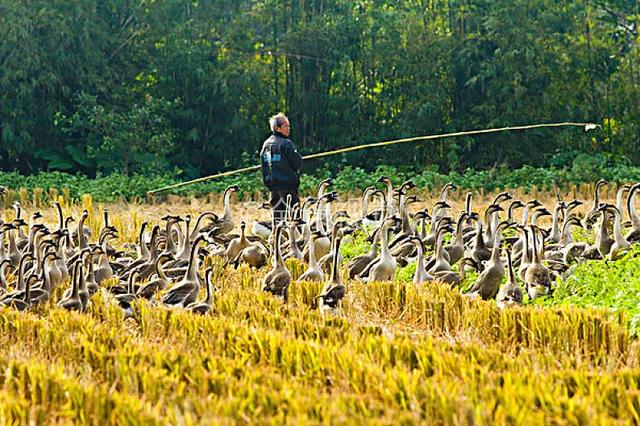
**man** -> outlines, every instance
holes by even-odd
[[[271,204],[273,212],[273,221],[274,225],[285,219],[287,197],[291,195],[291,207],[299,202],[299,171],[302,164],[302,157],[296,150],[292,142],[288,137],[290,133],[290,124],[288,119],[282,112],[270,117],[269,123],[273,134],[264,142],[261,152],[261,165],[263,181],[271,193]]]

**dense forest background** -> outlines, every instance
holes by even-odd
[[[579,155],[608,156],[630,164],[639,164],[640,88],[640,53],[638,49],[639,0],[210,0],[206,1],[152,0],[34,0],[26,2],[0,0],[0,168],[28,173],[47,169],[80,172],[89,175],[167,173],[187,178],[255,163],[262,140],[269,134],[267,118],[276,111],[286,111],[292,120],[292,138],[303,153],[400,137],[507,125],[570,120],[599,122],[604,130],[595,134],[575,130],[545,130],[431,142],[350,154],[330,163],[335,169],[346,164],[371,169],[381,164],[451,171],[507,165],[563,166]]]

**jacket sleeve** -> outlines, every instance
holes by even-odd
[[[264,145],[260,153],[261,165],[261,169],[263,182],[266,186],[267,182],[268,172],[268,165],[265,159],[265,148]]]
[[[297,171],[301,168],[302,162],[303,162],[302,157],[297,151],[295,147],[291,141],[287,140],[283,146],[283,150],[288,161],[292,168]]]

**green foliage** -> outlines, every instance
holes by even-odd
[[[560,282],[552,297],[546,298],[538,303],[548,306],[561,306],[598,307],[610,309],[613,316],[617,316],[621,311],[625,312],[629,322],[631,332],[636,336],[640,334],[640,307],[636,296],[640,291],[640,249],[636,247],[633,251],[620,260],[614,262],[602,261],[589,261],[579,264],[572,275],[567,279]]]
[[[453,172],[446,174],[429,170],[416,174],[412,174],[392,166],[380,166],[372,173],[360,168],[348,166],[336,175],[334,189],[340,193],[352,192],[359,193],[367,186],[376,184],[377,179],[383,174],[391,178],[394,183],[399,184],[407,179],[412,179],[419,188],[429,188],[439,187],[448,182],[452,182],[464,189],[491,191],[522,188],[529,190],[533,188],[551,190],[554,182],[560,187],[573,184],[593,183],[593,175],[614,182],[631,182],[640,181],[640,167],[625,165],[615,165],[610,161],[603,161],[597,158],[586,160],[592,164],[597,163],[596,167],[582,169],[577,162],[570,168],[536,168],[528,166],[513,170],[503,168],[475,171],[470,169],[462,173]],[[47,192],[51,187],[60,190],[68,188],[73,199],[78,199],[84,194],[90,194],[98,201],[109,201],[123,198],[128,200],[145,197],[148,191],[180,182],[179,173],[169,174],[159,172],[155,174],[135,174],[128,176],[121,173],[115,173],[93,179],[81,174],[70,174],[62,172],[37,173],[26,177],[16,172],[0,172],[0,185],[16,190],[22,187],[31,190],[37,187],[42,188]],[[243,174],[191,185],[176,189],[172,193],[185,196],[200,196],[214,192],[221,193],[229,186],[235,184],[240,186],[240,199],[248,199],[259,193],[266,194],[267,191],[262,182],[259,172],[247,174]],[[325,169],[315,174],[302,174],[300,190],[303,195],[314,194],[319,180],[332,176],[331,172]]]
[[[42,170],[62,170],[90,175],[179,173],[182,180],[254,163],[262,140],[268,135],[267,116],[281,109],[291,116],[293,141],[304,154],[393,138],[526,123],[571,120],[602,123],[604,130],[591,133],[559,129],[449,139],[350,153],[332,159],[329,165],[309,161],[304,170],[311,174],[344,172],[338,187],[349,188],[366,179],[363,173],[387,164],[408,173],[430,169],[433,174],[422,175],[424,186],[433,185],[442,173],[458,173],[457,179],[475,187],[495,178],[495,170],[483,175],[468,170],[530,167],[570,168],[579,153],[619,164],[638,164],[637,138],[639,125],[637,31],[638,11],[632,2],[605,2],[534,0],[469,0],[462,5],[440,0],[426,2],[261,0],[194,2],[168,1],[139,3],[114,0],[95,3],[71,0],[16,2],[0,0],[0,168],[30,173]],[[577,159],[576,173],[593,176],[602,166]],[[553,177],[535,172],[532,185],[548,185]],[[312,186],[303,180],[304,191]]]

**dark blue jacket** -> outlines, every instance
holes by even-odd
[[[264,142],[261,152],[261,165],[263,180],[264,183],[270,191],[297,191],[299,187],[299,171],[302,164],[302,157],[296,150],[291,140],[285,137],[277,131]]]

